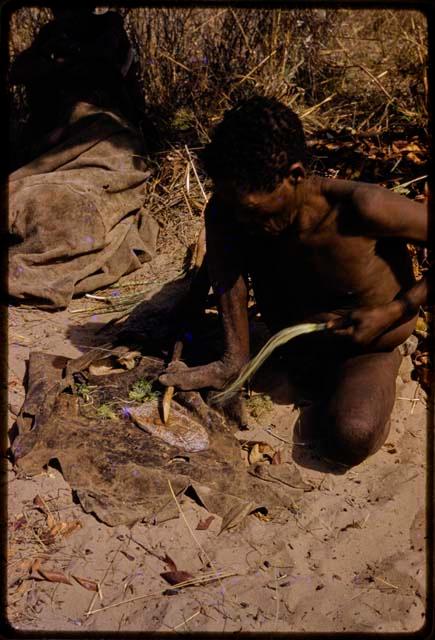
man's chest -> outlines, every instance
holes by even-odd
[[[258,277],[301,285],[316,285],[343,292],[355,288],[359,289],[365,279],[382,266],[376,251],[376,243],[373,239],[353,236],[340,236],[329,232],[317,234],[301,234],[296,237],[288,236],[276,239],[257,239],[247,244],[248,270]]]

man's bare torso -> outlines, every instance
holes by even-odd
[[[256,299],[265,321],[273,331],[289,325],[307,321],[327,321],[357,308],[381,305],[390,302],[403,289],[408,289],[414,281],[411,259],[404,240],[387,238],[377,239],[364,235],[352,206],[343,197],[341,203],[334,202],[336,192],[343,186],[348,190],[350,182],[333,181],[331,199],[327,188],[327,196],[316,196],[316,207],[301,213],[299,228],[290,229],[277,236],[245,236],[243,243],[246,249],[247,267],[252,279]],[[403,333],[408,334],[412,329],[403,326]],[[308,223],[304,229],[306,219]]]

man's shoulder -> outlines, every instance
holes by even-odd
[[[337,199],[341,198],[345,199],[352,198],[359,198],[363,197],[365,193],[372,194],[381,187],[377,185],[360,181],[336,178],[324,178],[321,185],[326,196],[333,197]]]
[[[375,210],[391,197],[391,193],[388,189],[376,184],[359,181],[340,179],[328,179],[325,183],[324,192],[326,197],[339,205],[343,205],[350,211],[356,214],[366,215]]]

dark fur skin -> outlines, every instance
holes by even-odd
[[[328,322],[341,356],[337,365],[336,386],[325,402],[323,412],[329,436],[329,456],[346,464],[357,464],[374,452],[384,443],[388,434],[388,421],[394,402],[396,377],[401,358],[397,348],[413,332],[419,307],[427,302],[428,290],[427,280],[415,282],[406,241],[424,245],[428,240],[428,214],[425,206],[376,185],[308,176],[301,162],[295,162],[288,169],[287,176],[271,191],[248,192],[240,190],[227,179],[214,178],[215,191],[206,211],[207,256],[212,286],[217,297],[225,334],[225,352],[220,360],[201,367],[188,368],[182,363],[173,363],[159,380],[186,390],[207,387],[221,389],[237,374],[249,358],[249,337],[246,274],[251,274],[256,299],[265,320],[272,332],[293,324],[316,321]]]

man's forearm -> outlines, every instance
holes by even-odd
[[[218,297],[218,305],[221,315],[224,332],[225,348],[223,360],[229,367],[237,369],[244,365],[249,359],[249,331],[247,307],[248,297],[247,287],[243,276],[239,276],[231,289]]]

